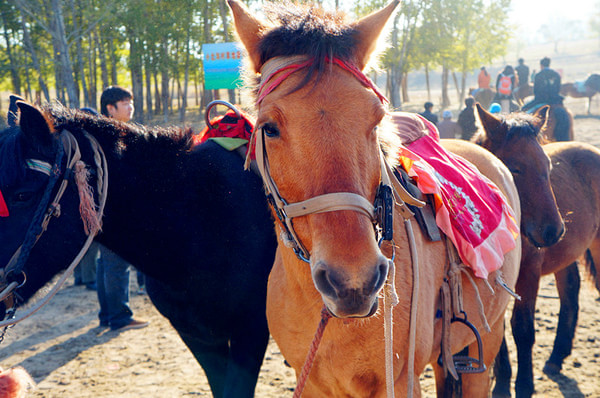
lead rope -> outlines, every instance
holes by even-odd
[[[326,326],[329,320],[332,316],[324,305],[321,311],[321,319],[311,345],[303,366],[300,377],[298,379],[296,387],[292,398],[300,398],[311,370],[312,366]]]

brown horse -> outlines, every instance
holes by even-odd
[[[552,104],[535,109],[534,115],[546,121],[542,129],[542,133],[547,140],[551,142],[560,141],[570,141],[574,140],[573,117],[572,113],[562,104]]]
[[[545,145],[544,150],[552,161],[551,182],[560,212],[565,221],[566,229],[564,237],[555,245],[544,248],[535,247],[531,240],[523,240],[523,253],[519,278],[517,284],[517,293],[523,298],[515,303],[511,322],[518,353],[518,370],[515,387],[517,397],[529,397],[534,393],[532,362],[532,348],[535,341],[535,308],[540,276],[554,273],[560,298],[560,309],[557,332],[552,352],[544,368],[544,373],[553,374],[560,372],[564,360],[571,352],[578,311],[578,296],[580,285],[580,278],[577,267],[577,260],[584,257],[590,276],[595,277],[596,288],[600,291],[600,275],[597,271],[596,265],[600,259],[600,182],[597,178],[600,174],[600,150],[588,144],[577,142],[558,142]],[[497,360],[496,384],[493,396],[504,397],[510,396],[510,384],[511,372],[507,349],[505,343]]]
[[[471,88],[469,91],[469,95],[473,96],[476,102],[480,103],[485,109],[489,109],[490,106],[496,94],[496,91],[490,88],[476,89]]]
[[[391,251],[380,249],[373,228],[373,217],[368,209],[376,198],[379,185],[386,174],[381,153],[382,146],[393,160],[400,145],[394,131],[378,127],[387,115],[377,90],[363,74],[383,27],[399,2],[395,1],[385,8],[352,24],[346,24],[339,15],[328,14],[316,8],[273,9],[275,25],[262,22],[237,0],[229,0],[237,32],[248,52],[251,70],[259,79],[256,94],[258,116],[255,133],[257,155],[277,220],[276,228],[281,231],[274,267],[269,277],[267,312],[270,330],[287,361],[300,374],[324,305],[334,317],[324,333],[304,390],[305,396],[320,397],[327,396],[380,397],[386,393],[384,334],[384,320],[377,308],[384,303],[380,293],[391,269],[387,297],[391,296],[392,284],[402,293],[393,311],[392,383],[396,396],[420,395],[418,377],[428,363],[434,364],[438,376],[442,319],[436,318],[448,255],[444,242],[429,242],[418,228],[414,230],[415,239],[411,241],[407,221],[401,221],[402,206],[394,206],[393,230],[395,255],[393,261],[386,257]],[[502,342],[504,314],[510,296],[497,285],[497,271],[489,275],[496,294],[491,293],[483,279],[474,278],[491,332],[482,335],[484,363],[490,365]],[[518,195],[509,171],[489,152],[464,140],[459,144],[465,157],[474,161],[481,171],[499,186],[520,221]],[[465,396],[484,397],[488,394],[489,374],[485,372],[463,377]],[[483,320],[477,316],[476,293],[467,276],[461,274],[465,300],[465,309],[478,329],[483,330]],[[516,249],[506,253],[501,271],[509,287],[516,281],[520,256],[520,240],[516,240]],[[450,348],[453,353],[476,342],[470,330],[453,327]],[[409,341],[409,330],[418,330],[418,337]],[[423,120],[414,115],[411,120],[422,128]],[[413,260],[418,257],[419,265],[413,269]],[[390,223],[381,227],[387,232]]]
[[[581,83],[564,83],[561,85],[560,94],[564,96],[569,96],[575,98],[588,98],[588,109],[587,114],[590,115],[591,111],[592,98],[598,93],[600,93],[600,74],[591,74],[585,81]]]
[[[533,87],[530,83],[526,83],[528,84],[522,86],[518,86],[513,92],[513,96],[515,100],[520,107],[524,104],[525,97],[526,98],[533,95]]]

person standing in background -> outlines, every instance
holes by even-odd
[[[452,112],[449,110],[445,110],[442,115],[443,119],[437,126],[439,133],[441,139],[451,139],[460,138],[462,135],[462,130],[458,123],[452,120]]]
[[[133,313],[129,306],[129,293],[130,265],[115,253],[102,245],[97,258],[97,292],[100,305],[99,318],[101,327],[109,327],[113,330],[121,331],[146,327],[150,322],[133,318]],[[132,119],[134,110],[132,93],[125,89],[117,86],[111,86],[104,90],[101,96],[101,113],[105,116],[123,122],[128,122]]]

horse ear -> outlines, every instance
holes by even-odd
[[[47,155],[51,155],[54,150],[53,142],[54,140],[53,130],[46,118],[39,109],[31,105],[18,100],[17,105],[21,113],[19,125],[25,137],[27,143],[32,146],[35,150]]]
[[[535,112],[535,116],[537,116],[540,120],[541,121],[539,125],[541,131],[545,131],[546,130],[548,126],[547,127],[550,118],[549,117],[550,106],[549,105],[545,105],[541,107]]]
[[[12,94],[9,97],[9,106],[7,116],[7,124],[11,127],[15,127],[17,124],[17,111],[18,113],[17,101],[24,101],[24,99],[16,95]]]
[[[503,122],[499,119],[487,111],[478,103],[476,104],[477,111],[486,136],[494,142],[503,142],[506,134],[506,130],[503,126]]]
[[[367,64],[371,55],[376,48],[378,39],[386,24],[396,7],[401,2],[398,0],[393,0],[388,6],[361,19],[352,25],[358,31],[358,40],[355,53],[356,61],[356,66],[361,70],[363,70]]]
[[[250,11],[244,4],[237,0],[226,0],[233,14],[234,24],[238,35],[248,53],[253,66],[256,73],[259,73],[262,66],[261,59],[258,47],[258,44],[263,35],[263,33],[267,26],[265,25],[252,15]]]

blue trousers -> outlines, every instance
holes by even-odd
[[[100,326],[110,326],[112,330],[120,328],[131,322],[133,314],[129,306],[129,290],[130,264],[125,261],[115,253],[102,246],[97,261],[97,291],[100,307],[99,316]]]

